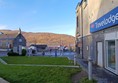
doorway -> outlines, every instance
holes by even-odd
[[[100,65],[98,66],[103,67],[103,51],[102,42],[97,42],[97,65]]]

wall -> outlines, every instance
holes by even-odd
[[[86,7],[84,2],[80,3],[82,4],[78,6],[76,10],[76,15],[77,15],[79,19],[78,19],[79,21],[78,22],[79,26],[76,32],[79,32],[80,33],[79,40],[82,36],[82,33],[83,33],[83,50],[84,58],[87,59],[87,58],[89,55],[89,53],[87,49],[86,51],[86,47],[92,43],[93,50],[90,52],[94,53],[92,55],[95,63],[97,60],[97,54],[96,43],[100,41],[103,42],[103,48],[104,46],[104,30],[96,32],[91,34],[90,31],[90,24],[101,17],[105,14],[112,10],[113,9],[118,6],[118,0],[87,0],[87,4]],[[105,32],[112,29],[110,29],[109,27],[109,29],[105,29]],[[83,32],[82,32],[82,28],[83,28]],[[77,42],[78,40],[76,36]],[[88,41],[90,40],[93,42]],[[104,50],[103,53],[104,55]],[[92,38],[91,36],[92,34]]]
[[[18,47],[19,45],[26,46],[26,40],[22,34],[19,34],[14,40],[13,45],[14,47]],[[22,42],[19,42],[19,39],[22,39]]]
[[[118,6],[118,0],[88,0],[88,8],[89,20],[90,24],[96,20],[101,17],[105,14],[107,13],[113,9]]]
[[[0,48],[3,49],[7,49],[8,48],[8,44],[12,46],[10,47],[13,47],[13,38],[11,39],[4,38],[6,39],[0,39]]]
[[[104,15],[113,9],[118,6],[118,0],[89,0],[88,7],[89,5],[89,16],[90,18],[89,17],[90,24]],[[94,50],[92,51],[93,53],[93,55],[92,55],[94,59],[93,59],[96,64],[97,62],[97,42],[102,42],[103,44],[103,50],[104,48],[104,33],[108,31],[110,32],[113,27],[109,28],[104,30],[98,31],[94,33],[92,33],[93,45]],[[103,60],[105,56],[104,55],[104,49],[103,52]],[[93,4],[93,3],[97,3],[98,4]],[[103,65],[105,65],[104,63]]]

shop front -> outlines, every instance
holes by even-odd
[[[105,47],[104,45],[105,51],[105,57],[106,63],[105,68],[115,73],[116,74],[118,74],[118,55],[117,57],[118,53],[118,31],[113,31],[115,32],[107,33],[105,35]]]
[[[95,42],[93,43],[97,43],[96,48],[97,49],[98,49],[96,53],[97,57],[98,65],[102,67],[104,66],[106,69],[118,75],[118,7],[115,8],[100,18],[94,22],[90,24],[90,31],[92,35],[93,33],[93,36],[98,35],[98,36],[100,35],[99,31],[103,32],[104,39],[103,43],[105,44],[103,45],[102,46],[102,42],[98,41],[100,42]],[[100,50],[100,48],[102,48],[103,46],[103,50]],[[94,38],[93,40],[95,40]]]

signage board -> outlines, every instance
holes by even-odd
[[[118,7],[115,8],[100,18],[94,22],[90,24],[90,31],[91,33],[94,32],[107,28],[110,28],[108,27],[114,26],[118,24]]]

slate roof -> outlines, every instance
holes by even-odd
[[[15,34],[0,34],[0,39],[13,38],[13,39],[17,37],[18,33],[13,33]]]
[[[19,31],[14,33],[3,33],[1,30],[0,35],[0,39],[7,39],[5,38],[11,39],[12,37],[12,39],[16,38],[20,33],[21,35],[21,29],[19,27]]]

